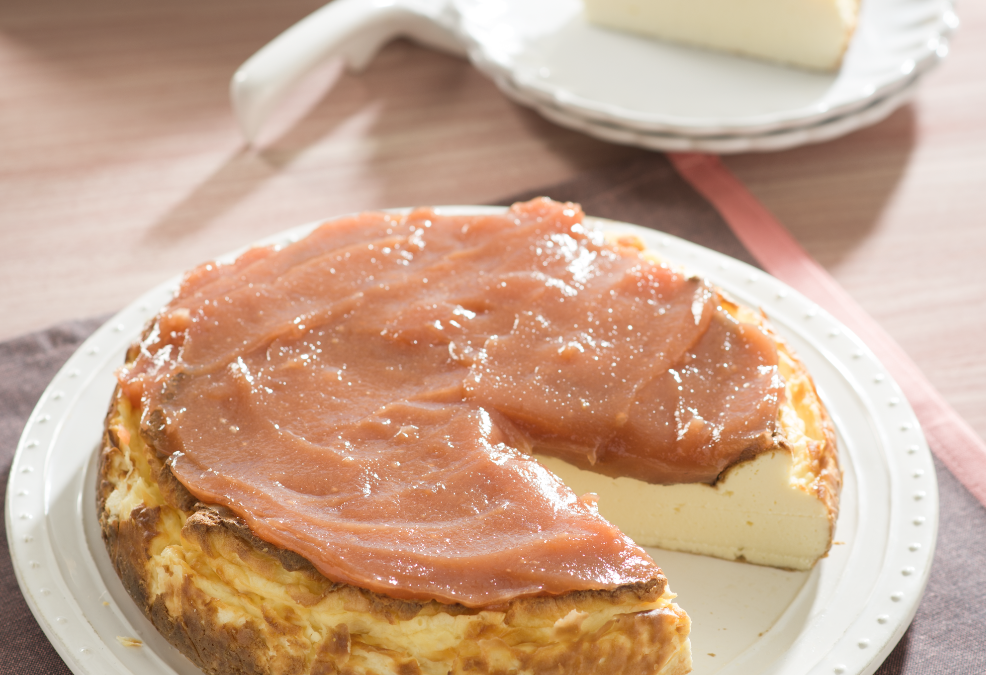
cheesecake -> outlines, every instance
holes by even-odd
[[[170,642],[208,673],[395,673],[536,672],[685,674],[691,667],[688,615],[676,605],[666,577],[644,547],[653,545],[792,569],[809,569],[831,546],[840,481],[833,430],[805,368],[760,314],[736,304],[712,284],[654,257],[633,237],[610,238],[586,225],[579,206],[538,199],[496,215],[448,216],[423,208],[404,214],[368,213],[328,223],[293,245],[252,249],[230,263],[208,263],[188,273],[174,299],[152,320],[128,353],[107,413],[96,504],[108,553],[128,592]]]
[[[839,68],[856,25],[859,6],[858,0],[748,0],[740,3],[727,0],[584,0],[586,18],[597,25],[673,42],[761,59],[818,71],[834,71]]]

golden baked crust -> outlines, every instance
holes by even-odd
[[[128,592],[167,640],[207,673],[413,674],[480,673],[654,673],[673,675],[690,672],[689,617],[674,604],[665,577],[608,591],[579,591],[556,597],[521,598],[500,606],[475,609],[458,605],[398,600],[326,579],[304,558],[261,541],[231,512],[196,502],[139,433],[139,414],[117,390],[108,415],[99,465],[97,503],[103,537],[112,561]]]

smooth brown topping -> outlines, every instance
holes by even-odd
[[[143,410],[142,433],[169,462],[176,477],[201,501],[229,506],[260,538],[306,557],[328,578],[403,599],[434,599],[478,607],[517,597],[619,587],[656,578],[660,573],[648,555],[597,514],[593,496],[578,497],[527,455],[534,448],[610,475],[630,475],[650,482],[714,481],[723,469],[760,448],[773,430],[780,387],[774,343],[756,327],[737,324],[721,307],[711,286],[644,259],[634,246],[609,247],[600,235],[584,228],[579,207],[538,199],[496,216],[445,217],[423,209],[407,215],[367,214],[329,223],[291,247],[254,249],[229,265],[210,264],[193,271],[145,336],[134,364],[119,373],[122,390]]]

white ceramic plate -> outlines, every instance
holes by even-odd
[[[807,363],[838,428],[845,481],[833,551],[810,572],[789,572],[667,551],[652,551],[692,619],[696,674],[872,674],[900,638],[914,614],[927,581],[935,546],[938,520],[938,494],[932,458],[912,410],[883,367],[860,341],[814,304],[771,277],[743,263],[679,239],[631,225],[596,220],[605,229],[638,234],[653,251],[707,277],[744,302],[762,307]],[[148,292],[94,333],[55,376],[30,417],[13,460],[7,494],[6,523],[13,564],[23,594],[46,635],[74,674],[127,675],[195,674],[200,672],[161,637],[127,595],[111,567],[96,524],[94,472],[103,419],[114,384],[114,371],[123,361],[126,348],[177,287],[177,279]],[[284,243],[298,239],[312,228],[306,225],[261,243]],[[491,212],[494,207],[443,207],[449,213]],[[144,647],[125,647],[117,637],[139,637]]]
[[[831,119],[801,127],[791,127],[764,134],[708,136],[693,136],[646,132],[594,121],[580,116],[576,113],[533,98],[518,89],[506,78],[497,79],[496,83],[503,93],[517,103],[533,108],[546,118],[558,124],[610,142],[641,147],[653,150],[677,152],[702,152],[720,154],[752,152],[780,151],[807,144],[828,141],[881,121],[906,102],[913,95],[917,82],[917,76],[913,76],[901,89],[873,101],[864,108]]]
[[[581,0],[452,0],[459,14],[459,32],[475,65],[498,81],[508,81],[512,88],[535,100],[584,119],[636,131],[694,137],[759,134],[811,124],[859,110],[901,88],[909,78],[921,74],[947,54],[949,36],[958,24],[950,0],[862,0],[859,24],[839,73],[819,74],[745,58],[662,42],[597,27],[583,19]]]

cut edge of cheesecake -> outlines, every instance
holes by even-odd
[[[839,69],[857,23],[859,0],[756,0],[740,3],[723,0],[584,0],[585,13],[590,22],[605,27],[678,43],[772,61],[817,71],[834,71]]]
[[[780,375],[785,379],[785,400],[780,403],[773,447],[755,457],[727,468],[712,485],[702,483],[667,485],[655,485],[627,477],[610,477],[584,470],[559,459],[535,454],[537,459],[579,495],[590,491],[598,496],[599,513],[640,545],[735,560],[786,569],[809,570],[829,552],[833,539],[841,481],[834,428],[803,363],[795,355],[788,345],[762,321],[762,317],[723,298],[724,308],[740,321],[759,324],[769,331],[778,346]]]
[[[559,458],[538,454],[535,447],[533,456],[577,494],[595,493],[600,514],[641,546],[685,552],[791,570],[809,570],[829,552],[833,542],[842,483],[835,429],[805,364],[768,322],[766,316],[732,300],[722,289],[716,288],[721,306],[738,322],[758,326],[769,334],[778,348],[778,372],[785,382],[784,397],[779,403],[772,447],[756,456],[726,468],[712,485],[702,483],[658,485],[627,477],[610,477],[577,467]],[[610,244],[637,248],[644,257],[659,265],[665,262],[634,235],[607,234]]]

